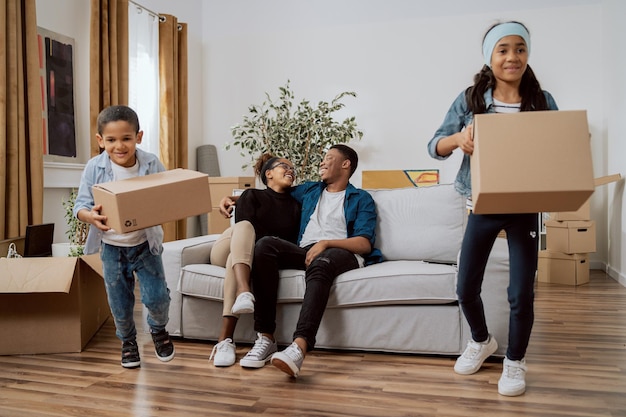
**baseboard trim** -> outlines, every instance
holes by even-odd
[[[609,276],[614,279],[623,286],[626,287],[626,275],[620,273],[620,272],[609,266],[607,266],[606,271]]]

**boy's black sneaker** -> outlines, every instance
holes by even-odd
[[[163,362],[171,361],[175,355],[175,349],[168,332],[164,329],[156,333],[151,333],[155,348],[156,357]]]
[[[135,340],[123,342],[122,347],[122,354],[121,365],[125,368],[136,368],[140,366],[140,357],[139,353],[138,346]]]

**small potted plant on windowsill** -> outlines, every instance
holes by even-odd
[[[308,100],[303,100],[294,108],[294,95],[287,80],[286,86],[279,87],[280,94],[278,101],[273,101],[266,92],[266,100],[260,105],[252,105],[248,108],[249,114],[244,116],[243,121],[230,129],[234,140],[226,145],[227,151],[232,146],[240,147],[242,156],[250,157],[250,162],[242,166],[244,170],[253,163],[259,155],[268,152],[276,156],[290,159],[296,168],[299,180],[319,180],[319,165],[327,149],[334,144],[346,143],[353,139],[360,140],[364,133],[357,128],[355,117],[348,117],[341,122],[334,119],[333,114],[346,106],[340,101],[347,96],[357,97],[355,92],[344,92],[339,94],[330,102],[320,101],[315,108]]]
[[[53,244],[53,256],[72,256],[76,257],[84,255],[84,248],[89,228],[89,224],[81,221],[76,218],[73,213],[73,210],[77,194],[77,189],[72,189],[68,199],[64,199],[62,203],[64,210],[64,217],[67,225],[66,234],[70,242],[65,243],[57,243]]]

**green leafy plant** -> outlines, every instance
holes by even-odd
[[[333,114],[346,106],[342,101],[346,96],[357,97],[355,92],[341,92],[331,102],[321,101],[315,106],[303,99],[294,109],[294,95],[288,80],[286,85],[279,88],[279,98],[274,102],[266,92],[266,100],[260,105],[251,105],[248,110],[249,114],[244,116],[243,121],[230,129],[234,140],[226,145],[227,151],[232,146],[239,146],[241,156],[250,158],[249,162],[241,166],[244,170],[253,164],[259,155],[268,152],[274,155],[290,159],[296,168],[299,180],[319,180],[319,165],[327,149],[334,144],[346,143],[354,139],[360,140],[364,134],[358,128],[354,117],[348,117],[340,122],[333,118]]]
[[[89,224],[81,221],[72,213],[77,195],[77,190],[72,188],[68,199],[65,199],[61,202],[65,211],[64,216],[67,226],[66,235],[69,239],[70,247],[69,256],[80,256],[84,254],[84,246],[86,241],[89,228]]]

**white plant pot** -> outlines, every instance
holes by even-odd
[[[65,242],[63,243],[53,243],[52,246],[52,256],[55,257],[68,257],[70,253],[72,246],[70,243]]]
[[[70,248],[70,243],[65,242],[67,243],[53,243],[52,246],[52,256],[55,257],[65,257],[69,256]]]

